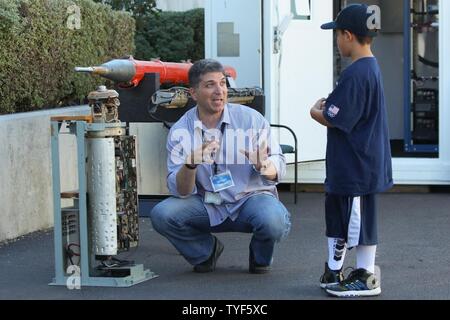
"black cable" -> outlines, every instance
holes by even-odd
[[[173,124],[171,124],[168,122],[159,118],[154,115],[156,113],[158,106],[154,105],[151,105],[149,108],[148,113],[149,111],[149,116],[154,120],[158,122],[159,122],[163,123],[164,127],[165,127],[170,130]]]
[[[76,246],[81,247],[78,244],[72,243],[68,245],[66,249],[66,253],[71,264],[72,265],[77,265],[73,262],[72,257],[74,256],[78,256],[79,258],[80,254],[79,253],[75,253],[71,248],[71,246]]]
[[[112,260],[116,262],[117,262],[122,265],[123,264],[129,265],[130,264],[134,264],[134,261],[132,260],[124,260],[113,257],[110,259]]]
[[[298,164],[309,164],[323,162],[327,160],[325,159],[320,159],[316,160],[304,161],[299,161]]]
[[[80,245],[75,243],[72,243],[68,245],[67,248],[72,254],[74,256],[80,256],[80,254],[78,253],[72,252],[74,251],[70,248],[73,246],[77,246],[76,247],[80,248]]]
[[[109,256],[107,260],[101,261],[101,264],[96,268],[99,270],[100,270],[117,267],[122,267],[131,266],[135,265],[135,262],[133,261],[122,260],[114,257],[113,256]]]
[[[420,55],[418,55],[419,62],[420,62],[428,66],[435,68],[439,68],[439,63],[437,62],[432,61],[425,58]]]

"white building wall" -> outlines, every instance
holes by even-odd
[[[84,115],[89,113],[91,109],[87,106],[26,113],[0,116],[0,202],[2,210],[0,212],[0,242],[18,237],[36,231],[53,227],[53,197],[52,182],[50,117],[55,116]],[[75,137],[71,135],[60,135],[61,191],[77,190],[76,147]]]
[[[323,82],[316,79],[309,82],[304,81],[304,86],[299,86],[297,94],[287,94],[286,90],[290,87],[289,80],[293,83],[299,83],[299,79],[303,76],[315,76],[319,74],[327,77],[332,75],[332,51],[327,59],[314,55],[319,49],[311,50],[318,43],[312,40],[304,40],[302,30],[312,32],[320,27],[320,23],[329,20],[322,16],[330,8],[321,7],[322,1],[313,1],[311,9],[312,21],[292,21],[283,38],[283,56],[281,74],[282,72],[280,89],[276,88],[280,71],[279,55],[272,54],[273,46],[273,27],[279,24],[285,14],[284,9],[290,1],[264,0],[264,79],[268,105],[268,117],[272,123],[278,122],[289,125],[298,131],[300,159],[304,159],[308,147],[319,146],[317,139],[326,138],[326,130],[321,134],[312,134],[309,126],[313,124],[312,120],[299,118],[298,113],[308,116],[309,111],[306,106],[310,107],[313,101],[307,101],[306,96],[310,91],[300,91],[304,88],[322,86]],[[450,1],[440,1],[440,123],[440,153],[438,159],[407,158],[393,158],[394,179],[396,184],[415,184],[446,185],[450,184],[450,64]],[[300,183],[323,183],[325,176],[325,165],[323,161],[304,163],[299,166]],[[210,12],[213,8],[216,0],[209,0],[212,9],[206,10],[205,25],[210,27],[217,23],[212,17]],[[289,165],[287,175],[283,182],[293,183],[294,178],[294,167]],[[205,46],[215,46],[216,39],[206,34]],[[324,67],[323,63],[329,63],[328,72],[321,71],[314,72],[315,69]],[[283,67],[291,65],[298,69],[298,75],[292,74],[292,70]],[[288,101],[296,101],[299,106],[291,106]],[[289,141],[289,137],[282,135],[281,141]],[[321,43],[332,43],[331,33],[329,33],[330,39]],[[281,93],[280,101],[276,98]],[[241,17],[239,12],[235,17]],[[325,90],[322,94],[326,96]],[[308,52],[311,56],[307,57]]]

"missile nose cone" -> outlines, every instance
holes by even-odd
[[[99,75],[103,77],[111,80],[117,82],[126,82],[130,81],[136,73],[136,69],[132,61],[128,60],[120,59],[116,59],[105,63],[100,66],[92,67],[76,67],[74,72],[89,73]]]

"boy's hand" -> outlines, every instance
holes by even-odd
[[[327,127],[329,128],[333,128],[333,127],[326,119],[323,114],[324,111],[326,107],[326,100],[327,99],[323,98],[317,101],[315,105],[311,108],[310,114],[312,119],[313,119],[322,125]]]
[[[322,111],[325,109],[326,99],[324,98],[320,98],[322,99],[319,99],[313,107],[313,109],[317,110]]]

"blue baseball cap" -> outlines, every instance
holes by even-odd
[[[370,37],[376,37],[378,33],[376,28],[370,29],[368,23],[369,19],[372,15],[372,13],[367,5],[363,4],[351,4],[343,9],[338,15],[335,21],[321,25],[321,29],[327,30],[334,29],[347,30],[359,36]]]

